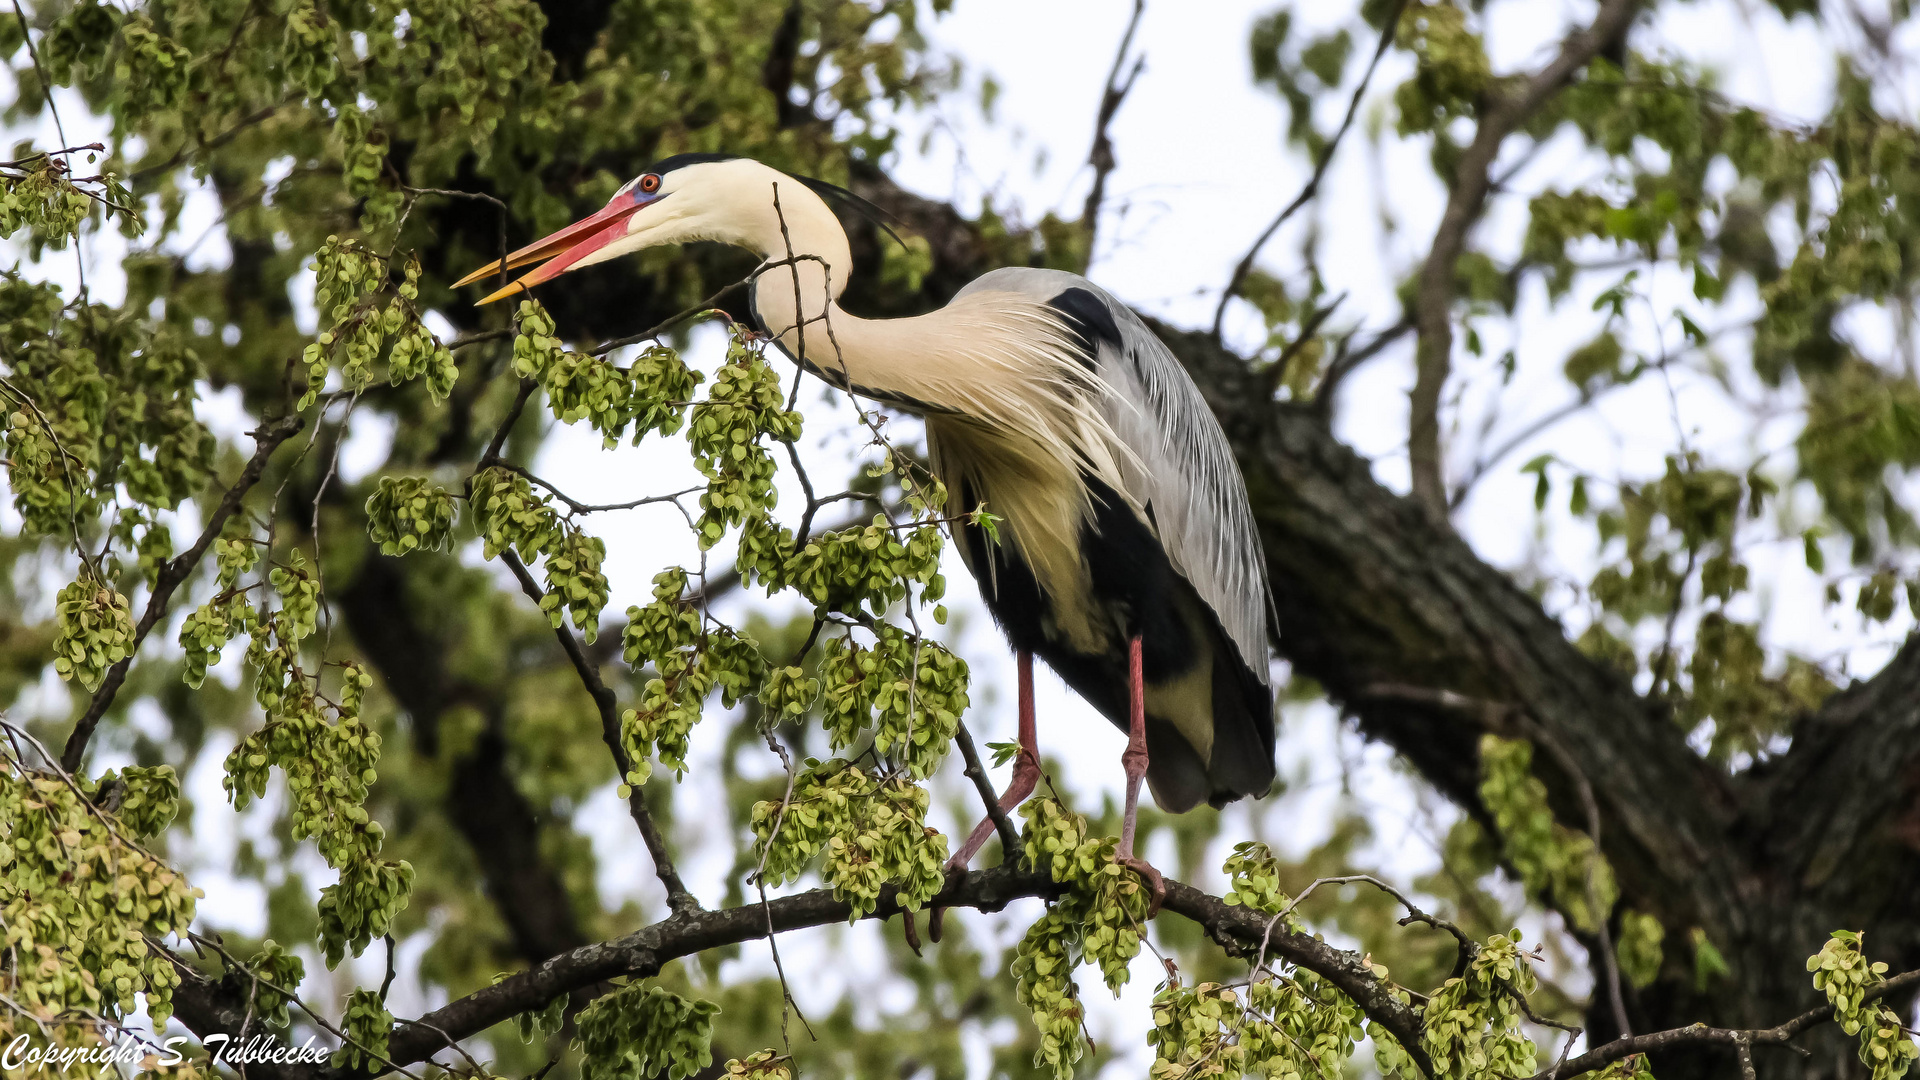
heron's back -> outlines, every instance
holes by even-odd
[[[1025,307],[1041,299],[1075,338],[1080,363],[1097,378],[1091,391],[1102,437],[1113,444],[1097,454],[1064,454],[1060,438],[1031,438],[1020,426],[962,413],[928,413],[929,449],[957,515],[982,504],[1002,519],[998,543],[971,525],[962,528],[962,553],[996,619],[1016,647],[1032,650],[1123,731],[1127,721],[1127,641],[1141,636],[1147,689],[1149,781],[1159,805],[1171,812],[1266,792],[1273,781],[1274,728],[1266,649],[1267,588],[1243,483],[1219,428],[1190,380],[1157,338],[1131,313],[1082,277],[1053,271],[1002,269],[968,286],[956,303],[987,304],[998,293]]]

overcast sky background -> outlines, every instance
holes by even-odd
[[[1221,287],[1248,243],[1305,182],[1308,163],[1284,144],[1285,107],[1252,83],[1246,40],[1252,21],[1275,5],[1234,0],[1149,3],[1135,47],[1147,66],[1110,128],[1118,157],[1090,277],[1137,307],[1184,326],[1208,325]],[[1050,209],[1076,217],[1091,176],[1084,164],[1099,96],[1132,5],[1051,0],[958,0],[954,14],[925,24],[936,46],[965,61],[966,87],[930,111],[910,114],[892,176],[923,194],[1034,221]],[[1456,519],[1462,534],[1491,562],[1549,580],[1585,580],[1595,566],[1591,534],[1565,517],[1564,488],[1543,520],[1519,464],[1548,449],[1599,477],[1656,477],[1681,436],[1709,459],[1745,460],[1755,448],[1789,448],[1798,423],[1789,415],[1757,429],[1714,382],[1681,369],[1669,385],[1648,378],[1513,450],[1489,470]],[[1443,204],[1421,142],[1399,143],[1386,102],[1411,65],[1390,53],[1310,215],[1302,214],[1267,245],[1262,265],[1298,286],[1301,230],[1317,226],[1326,238],[1321,269],[1332,292],[1348,294],[1333,325],[1388,326],[1397,315],[1392,289],[1419,264]],[[1389,753],[1358,738],[1325,705],[1288,708],[1280,748],[1285,795],[1228,809],[1224,837],[1259,837],[1296,856],[1320,842],[1342,806],[1363,808],[1376,827],[1366,857],[1404,881],[1430,869],[1453,812],[1395,769]],[[1664,5],[1657,27],[1636,36],[1719,71],[1727,94],[1785,116],[1812,119],[1823,113],[1833,78],[1822,31],[1804,19],[1790,25],[1761,3]],[[1599,328],[1587,300],[1613,279],[1594,275],[1557,309],[1529,282],[1513,339],[1483,329],[1489,358],[1514,347],[1519,369],[1483,439],[1494,390],[1490,362],[1460,362],[1458,429],[1449,446],[1450,476],[1464,476],[1482,451],[1574,397],[1559,365]],[[1909,628],[1905,618],[1867,633],[1845,611],[1825,612],[1790,527],[1787,540],[1752,552],[1757,589],[1748,611],[1764,614],[1772,643],[1846,659],[1858,674],[1876,669]],[[264,924],[261,890],[225,877],[232,843],[242,834],[273,851],[264,813],[234,818],[220,791],[220,747],[187,780],[197,806],[194,850],[174,852],[210,896],[201,909],[208,923],[257,932]],[[584,501],[619,501],[695,483],[679,440],[604,453],[592,433],[559,431],[535,467]],[[1038,689],[1041,741],[1076,804],[1088,809],[1120,794],[1123,736],[1041,670]],[[1341,437],[1372,460],[1379,480],[1403,491],[1410,346],[1389,352],[1349,380],[1336,426]],[[1012,738],[1012,658],[980,607],[966,570],[950,557],[950,642],[974,669],[973,730],[983,741]],[[646,600],[651,577],[667,564],[699,565],[678,513],[655,506],[589,523],[608,542],[613,614]],[[880,962],[878,930],[872,926],[792,935],[782,950],[802,1007],[824,1014]],[[716,797],[714,724],[696,734],[693,767],[679,794],[688,882],[709,903],[719,896],[739,838],[693,820],[692,808]],[[1570,24],[1586,22],[1594,5],[1497,0],[1487,6],[1496,71],[1538,67]],[[605,896],[661,906],[645,855],[610,788],[577,814],[596,842]],[[1084,979],[1095,1039],[1132,1050],[1105,1075],[1143,1074],[1148,1001],[1160,972],[1145,953],[1121,1002]],[[844,406],[806,392],[805,452],[815,478],[844,476],[862,447]],[[1563,137],[1526,164],[1512,184],[1521,194],[1591,182],[1607,171]],[[1525,198],[1497,201],[1476,234],[1500,255],[1517,251]],[[363,415],[341,463],[350,481],[378,463],[391,432]],[[103,298],[119,295],[117,236],[88,243],[89,282]],[[1035,902],[997,916],[955,915],[1003,945],[1015,941],[1039,911]],[[963,831],[977,811],[955,776],[943,777],[936,824]],[[377,954],[332,976],[310,962],[309,993],[378,977]],[[1249,308],[1229,308],[1229,341],[1251,351],[1265,335]],[[403,976],[392,999],[396,1014],[413,1014],[440,1001]],[[228,435],[246,427],[232,395],[209,401],[207,415]],[[1863,311],[1850,324],[1863,345],[1887,347],[1887,320]],[[1347,13],[1346,5],[1299,5],[1295,35]],[[1659,311],[1687,301],[1686,283],[1653,274]],[[721,338],[701,331],[688,358],[710,371]],[[1563,587],[1546,598],[1577,629],[1586,615]],[[990,75],[1001,87],[992,120],[977,108],[979,80]],[[222,263],[227,254],[217,231],[193,253],[195,262]],[[316,886],[333,878],[308,850],[297,861]],[[1323,130],[1345,109],[1345,91],[1319,103]],[[864,995],[863,1009],[897,1010],[906,1000],[886,993]],[[764,947],[748,946],[738,970],[770,970]],[[77,142],[88,123],[70,96],[63,113]],[[734,596],[721,613],[737,622],[759,599]],[[1884,89],[1894,102],[1915,97],[1899,72]],[[1766,400],[1768,391],[1751,382],[1733,387],[1740,401]],[[1738,320],[1752,290],[1706,327]],[[1170,866],[1173,850],[1163,836],[1146,854]],[[48,277],[71,281],[70,259],[45,265]],[[1630,344],[1658,351],[1645,319]],[[1373,44],[1357,41],[1349,86]],[[899,417],[888,430],[911,438],[915,422]],[[1725,338],[1729,356],[1745,355],[1742,334]],[[65,691],[46,685],[43,708],[57,706]],[[985,1040],[974,1041],[975,1074],[984,1068]],[[726,546],[710,555],[716,568],[732,564]],[[1573,971],[1562,982],[1580,992],[1585,975]],[[1900,51],[1917,56],[1910,30]]]

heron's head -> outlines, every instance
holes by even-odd
[[[724,242],[749,249],[762,257],[784,257],[790,244],[794,253],[814,255],[842,269],[851,263],[845,235],[833,213],[807,183],[751,159],[712,154],[682,154],[660,161],[623,186],[601,211],[506,256],[506,270],[545,260],[539,267],[479,301],[481,305],[522,291],[576,269],[651,247],[701,240]],[[501,272],[498,259],[460,279],[458,287]],[[836,286],[844,286],[844,273],[835,272]]]

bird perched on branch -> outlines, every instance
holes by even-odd
[[[823,196],[859,203],[848,192],[737,157],[690,153],[661,161],[618,191],[604,210],[507,256],[506,270],[545,260],[543,265],[480,301],[487,303],[580,268],[653,246],[708,239],[740,246],[766,259],[752,286],[751,308],[763,331],[805,369],[860,396],[896,405],[924,417],[932,467],[946,487],[960,551],[991,612],[1018,654],[1020,755],[1000,806],[1008,811],[1032,792],[1039,774],[1031,663],[1036,654],[1128,736],[1122,760],[1127,782],[1120,856],[1161,893],[1160,875],[1132,852],[1139,786],[1144,776],[1158,804],[1170,813],[1267,793],[1274,778],[1274,728],[1266,633],[1271,602],[1245,487],[1223,433],[1191,381],[1165,346],[1132,311],[1083,277],[1053,270],[1008,267],[979,277],[939,310],[911,318],[867,320],[838,307],[852,267],[847,235]],[[982,821],[952,859],[963,867],[994,830],[991,819]],[[994,537],[966,516],[982,504],[1001,520]],[[460,281],[465,284],[503,271],[497,260]]]

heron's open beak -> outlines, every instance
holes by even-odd
[[[660,197],[646,195],[636,190],[620,194],[603,209],[586,218],[510,254],[505,258],[505,268],[509,270],[546,259],[550,261],[477,302],[484,305],[530,288],[565,273],[591,253],[626,234],[628,217]],[[454,287],[460,287],[500,272],[502,268],[501,260],[494,260],[457,281]]]

